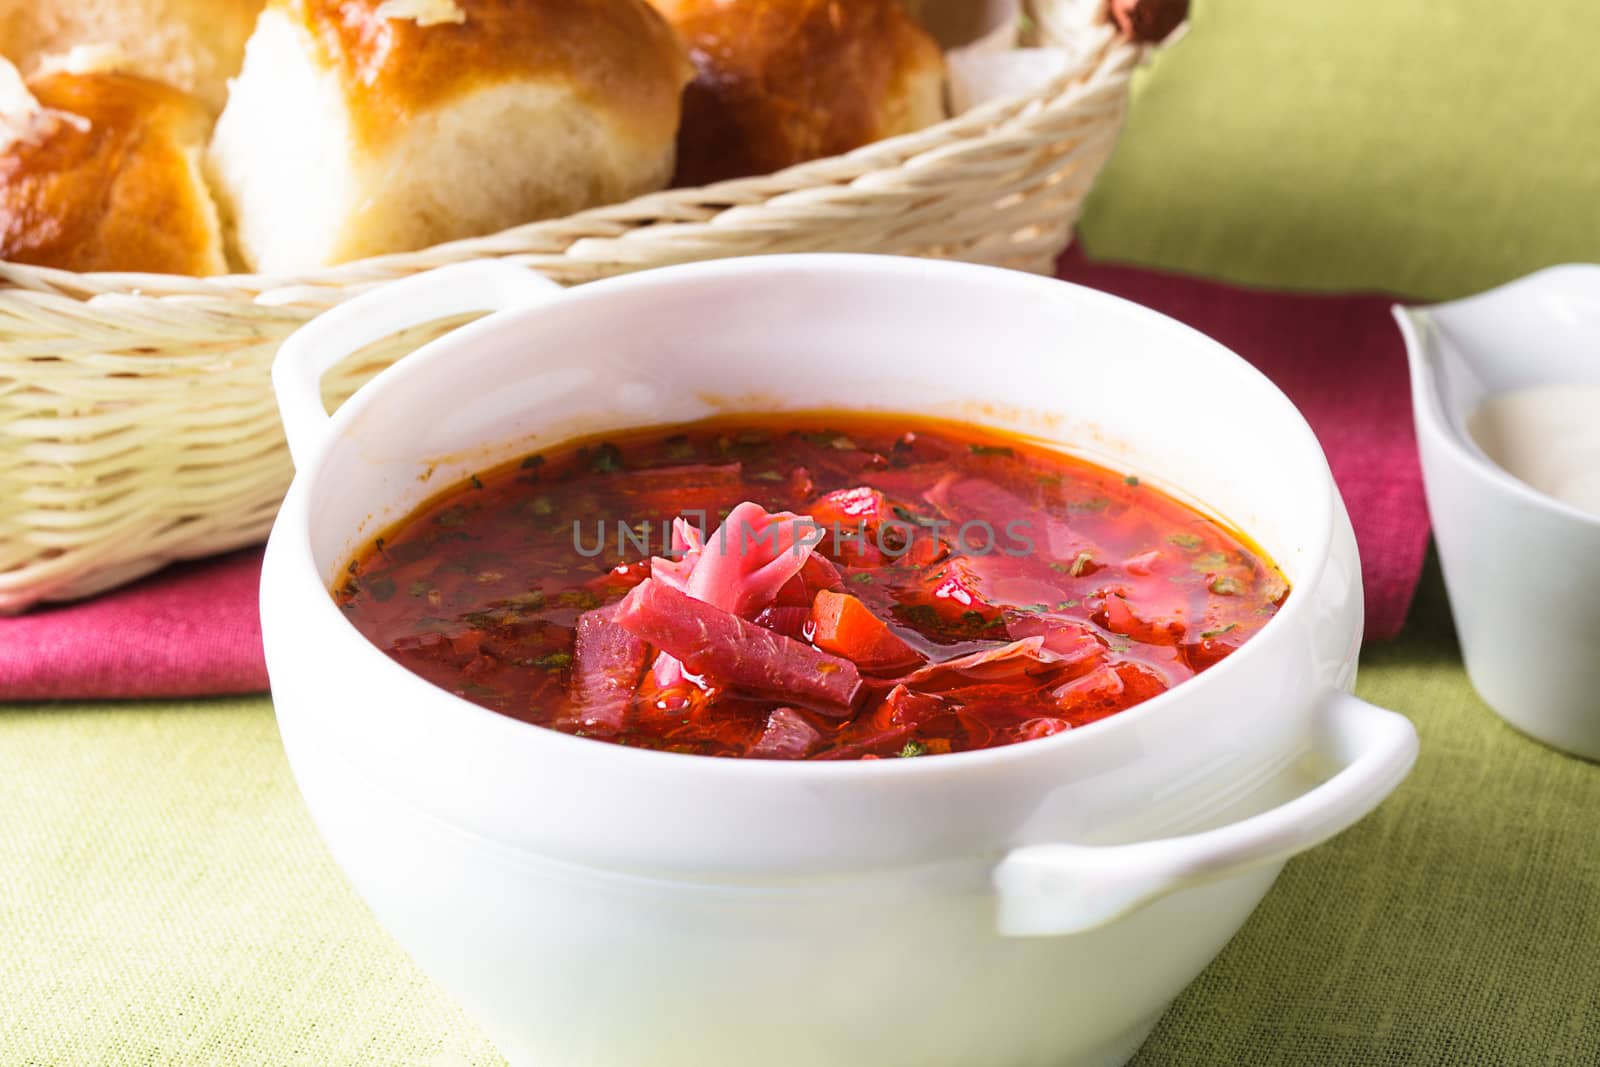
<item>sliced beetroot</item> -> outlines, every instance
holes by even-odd
[[[757,625],[791,638],[799,640],[804,639],[806,626],[811,616],[810,608],[804,605],[786,604],[779,603],[762,610],[751,621]]]
[[[788,607],[795,606],[805,608],[808,612],[817,592],[825,590],[843,590],[844,582],[838,570],[830,560],[814,552],[797,573],[780,588],[774,600],[774,606]]]
[[[797,701],[833,717],[847,716],[862,686],[860,674],[853,663],[784,636],[652,579],[634,588],[618,605],[615,622],[682,663],[686,670],[712,684],[753,694]]]
[[[761,737],[752,745],[747,754],[753,757],[771,759],[803,759],[820,746],[824,736],[797,711],[788,707],[781,707],[770,713]]]
[[[837,567],[828,559],[822,555],[813,553],[807,559],[798,576],[804,583],[808,593],[812,594],[821,589],[837,590],[843,588],[843,579]]]
[[[577,622],[570,693],[571,706],[563,724],[615,733],[623,730],[648,658],[649,648],[645,642],[615,622],[616,606],[607,606],[584,613]]]

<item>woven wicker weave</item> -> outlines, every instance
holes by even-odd
[[[375,284],[469,258],[504,257],[570,284],[659,265],[717,257],[818,250],[894,253],[961,259],[1047,273],[1070,238],[1083,198],[1112,149],[1124,117],[1131,73],[1145,51],[1100,22],[1100,5],[1079,0],[1034,0],[1030,14],[1039,43],[1068,46],[1079,59],[1033,96],[994,101],[937,126],[767,176],[648,195],[629,202],[411,253],[373,258],[297,277],[240,275],[201,279],[163,275],[79,274],[0,262],[0,612],[17,612],[36,602],[84,597],[175,561],[260,541],[292,474],[270,387],[270,364],[280,339],[321,310]],[[336,403],[381,368],[456,322],[391,337],[328,377],[328,399]]]

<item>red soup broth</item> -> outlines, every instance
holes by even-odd
[[[712,756],[787,759],[897,758],[980,749],[1045,737],[1104,718],[1162,692],[1225,658],[1268,622],[1287,597],[1288,583],[1271,561],[1237,532],[1141,481],[1018,438],[954,422],[905,417],[830,414],[727,419],[614,434],[559,446],[484,472],[434,498],[357,554],[334,589],[335,600],[359,631],[407,669],[474,703],[539,726],[635,747]]]

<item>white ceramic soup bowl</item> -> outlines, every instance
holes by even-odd
[[[1114,1065],[1131,1055],[1171,1000],[1223,946],[1265,893],[1285,860],[1358,820],[1401,780],[1417,746],[1407,720],[1349,697],[1362,626],[1359,567],[1349,522],[1315,438],[1291,404],[1251,367],[1202,335],[1141,307],[1087,289],[998,269],[878,256],[791,256],[691,264],[560,290],[518,267],[487,263],[447,269],[378,290],[320,318],[284,346],[273,375],[298,472],[270,540],[262,587],[263,631],[281,733],[297,782],[336,860],[396,939],[464,1004],[515,1065]],[[1022,432],[1182,491],[1254,536],[1294,583],[1285,608],[1240,651],[1202,675],[1121,715],[1046,739],[972,753],[865,763],[786,763],[714,759],[631,749],[541,729],[472,705],[412,675],[366,641],[337,610],[328,589],[357,546],[469,471],[582,434],[734,411],[819,409],[937,413]],[[321,411],[319,377],[348,352],[408,325],[476,309],[498,309],[389,368],[329,418]]]

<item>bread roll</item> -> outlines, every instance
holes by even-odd
[[[15,99],[0,119],[0,259],[78,271],[138,271],[200,275],[226,270],[216,210],[202,178],[201,160],[211,116],[199,99],[152,81],[127,74],[59,72],[28,81],[29,98]]]
[[[663,186],[671,175],[682,88],[693,73],[679,39],[643,0],[270,0],[248,45],[245,62],[215,131],[209,157],[211,174],[242,259],[258,271],[291,272],[371,255],[410,250],[627,198]]]
[[[809,160],[841,153],[880,139],[922,128],[943,120],[943,55],[934,40],[912,19],[901,0],[652,0],[687,42],[698,73],[685,95],[675,184],[696,185],[722,179],[766,173]]]
[[[223,106],[227,80],[239,71],[245,43],[264,0],[0,0],[0,53],[16,64],[27,77],[38,73],[49,58],[83,45],[116,46],[126,59],[123,69],[195,94],[215,113]]]

